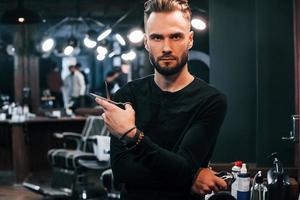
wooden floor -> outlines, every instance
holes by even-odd
[[[50,200],[48,199],[54,200],[50,198],[47,198],[41,195],[31,191],[25,188],[20,184],[18,184],[14,183],[14,178],[11,172],[4,172],[0,171],[0,200]],[[50,173],[48,172],[41,172],[30,176],[26,181],[42,186],[45,185],[50,185],[49,180]],[[99,200],[107,200],[104,193],[102,197],[96,199]],[[62,199],[60,198],[60,200],[64,200]]]
[[[32,192],[26,189],[21,186],[17,186],[17,185],[15,186],[0,186],[0,200],[41,200],[45,199],[40,195]]]
[[[10,171],[1,171],[0,174],[0,200],[42,200],[46,199],[43,196],[33,192],[25,188],[20,184],[18,184],[14,183],[14,176],[12,172]],[[41,180],[45,181],[49,175],[45,175],[45,173],[42,173],[37,175],[38,178],[34,176],[34,180],[35,179],[39,179],[40,182]],[[41,177],[45,177],[46,178],[41,178]]]

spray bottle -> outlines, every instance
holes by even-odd
[[[250,200],[250,176],[247,170],[246,164],[244,163],[243,162],[242,167],[240,173],[239,172],[237,180],[238,182],[237,199],[238,200]]]
[[[233,175],[235,180],[234,181],[231,185],[231,195],[236,198],[237,198],[237,194],[238,184],[237,177],[240,172],[242,165],[242,161],[235,161],[231,171]]]

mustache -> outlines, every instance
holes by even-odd
[[[175,56],[169,54],[165,54],[161,56],[159,56],[157,60],[169,59],[173,59],[177,60],[178,58]]]

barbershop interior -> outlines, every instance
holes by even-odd
[[[89,199],[121,199],[122,183],[116,183],[111,167],[110,156],[110,141],[111,135],[101,116],[104,110],[95,100],[95,95],[105,97],[104,101],[113,102],[109,99],[129,82],[155,73],[144,44],[144,0],[88,0],[0,0],[0,200]],[[219,132],[208,167],[226,181],[228,188],[205,195],[202,199],[273,200],[299,200],[300,162],[300,146],[299,141],[300,119],[300,0],[189,0],[189,5],[192,12],[191,21],[191,31],[193,31],[193,44],[188,53],[188,69],[191,74],[216,88],[227,97],[227,112]],[[218,198],[218,193],[229,196]]]

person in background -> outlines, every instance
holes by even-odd
[[[51,96],[53,96],[55,97],[54,104],[54,108],[60,108],[64,106],[62,92],[63,83],[59,69],[57,65],[55,64],[53,64],[53,65],[50,72],[47,76],[47,86],[50,92]]]
[[[88,76],[84,71],[82,68],[81,62],[80,64],[79,62],[75,64],[75,67],[79,70],[82,75],[83,75],[86,88],[85,94],[86,93],[90,92],[89,91],[89,83]]]
[[[120,67],[115,67],[115,69],[118,73],[119,71],[119,74],[116,80],[116,81],[120,87],[120,88],[124,86],[128,81],[128,74],[126,73],[124,73],[123,69],[124,69],[126,65],[124,64]]]
[[[117,81],[117,80],[120,74],[119,70],[113,69],[112,70],[108,72],[105,78],[105,80],[102,85],[100,91],[101,89],[101,92],[102,96],[106,97],[106,89],[105,81],[106,83],[107,83],[107,87],[109,94],[110,98],[111,97],[120,89],[120,87]]]
[[[145,31],[144,44],[149,54],[150,61],[154,67],[154,74],[130,82],[115,93],[113,100],[117,102],[128,102],[123,109],[105,100],[96,98],[96,102],[104,108],[102,116],[111,134],[111,164],[114,177],[117,181],[123,183],[121,194],[121,199],[130,200],[180,200],[203,199],[205,194],[218,191],[227,187],[226,182],[220,178],[208,167],[227,108],[226,97],[215,88],[198,78],[191,75],[188,69],[188,51],[193,45],[193,33],[191,29],[191,12],[187,0],[149,0],[145,3],[144,18]]]
[[[70,65],[69,69],[71,73],[71,86],[72,90],[71,95],[71,100],[73,103],[72,108],[74,109],[81,106],[81,99],[82,101],[84,94],[85,96],[86,87],[84,79],[84,77],[80,71],[79,72],[79,68],[74,65]]]
[[[71,68],[74,66],[70,65],[69,66],[69,71],[70,73],[64,78],[63,83],[63,91],[64,107],[66,108],[70,107],[68,106],[69,102],[71,99],[73,87],[71,86],[73,85],[72,82],[72,75]]]

